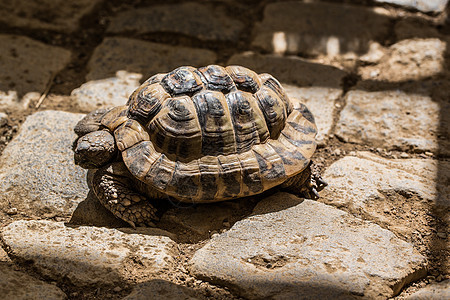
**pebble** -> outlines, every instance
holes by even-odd
[[[18,212],[17,208],[13,208],[15,207],[8,209],[6,213],[9,215],[16,215]]]
[[[0,112],[0,127],[1,127],[7,124],[8,120],[8,115],[5,113],[4,112]]]

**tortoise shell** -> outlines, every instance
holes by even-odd
[[[169,73],[155,75],[143,83],[130,97],[126,105],[115,108],[106,113],[101,122],[113,132],[125,164],[136,178],[164,193],[183,201],[207,202],[224,200],[257,194],[282,183],[306,168],[316,147],[315,136],[317,131],[313,116],[306,106],[294,99],[289,99],[279,82],[269,74],[259,74],[240,66],[225,67],[212,65],[201,68],[181,67]]]

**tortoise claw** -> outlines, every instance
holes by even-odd
[[[321,196],[317,193],[319,192],[315,189],[317,188],[312,187],[314,188],[311,188],[311,191],[314,196],[313,200],[315,200],[319,198]]]
[[[325,181],[320,177],[319,177],[315,179],[317,186],[317,190],[320,191],[326,187],[327,185],[328,187],[328,183]]]

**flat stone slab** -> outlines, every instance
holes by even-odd
[[[436,38],[430,38],[428,39],[411,39],[403,40],[395,44],[388,48],[385,55],[383,56],[378,64],[360,68],[359,73],[363,80],[371,80],[391,82],[404,82],[410,80],[419,80],[439,74],[443,72],[445,63],[444,55],[446,50],[446,42]]]
[[[132,292],[122,300],[157,300],[161,299],[170,300],[189,300],[202,299],[196,297],[193,291],[183,286],[177,285],[168,281],[155,279],[151,281],[145,282],[134,287]]]
[[[71,54],[70,51],[57,47],[48,45],[31,39],[27,37],[11,35],[0,35],[0,69],[5,71],[0,73],[0,109],[16,104],[19,105],[19,101],[25,94],[35,92],[42,93],[53,76],[64,68],[70,61]]]
[[[439,283],[433,283],[423,288],[406,298],[408,300],[435,300],[450,299],[450,280],[446,280]]]
[[[445,155],[450,154],[450,143],[448,138],[450,134],[450,124],[448,118],[442,117],[450,115],[450,104],[446,102],[436,102],[430,97],[424,95],[394,91],[369,92],[357,90],[348,92],[345,97],[346,102],[336,126],[335,134],[347,142],[363,144],[368,144],[374,147],[381,147],[389,149],[397,149],[407,151],[415,151],[422,152],[426,151],[439,152]]]
[[[86,182],[86,170],[75,165],[73,159],[72,145],[76,137],[73,128],[84,115],[58,111],[42,111],[29,116],[21,126],[17,135],[5,148],[0,159],[0,206],[7,210],[9,206],[14,207],[20,212],[28,212],[39,215],[46,213],[52,213],[62,216],[68,215],[74,210],[78,203],[86,197],[88,190]]]
[[[146,228],[137,230],[129,229],[118,230],[101,227],[88,227],[84,226],[76,228],[66,227],[62,222],[40,221],[27,221],[21,220],[12,223],[2,229],[3,239],[13,256],[31,263],[38,272],[55,280],[67,279],[73,284],[78,286],[103,284],[112,285],[131,279],[139,281],[163,274],[169,269],[176,251],[175,244],[162,230]]]
[[[363,53],[367,50],[369,41],[375,40],[382,40],[388,32],[390,24],[389,17],[376,13],[373,9],[360,6],[326,3],[303,3],[299,1],[291,1],[269,4],[265,7],[263,20],[255,25],[252,45],[274,53],[303,54],[309,54],[313,55],[322,54],[335,55],[350,52]]]
[[[321,193],[320,201],[336,206],[366,219],[373,220],[377,223],[386,225],[389,229],[406,236],[410,236],[414,230],[421,230],[420,226],[430,226],[430,220],[427,213],[435,214],[440,213],[444,214],[443,221],[449,217],[450,199],[450,188],[448,184],[450,177],[450,162],[430,159],[387,159],[368,152],[358,152],[353,156],[347,156],[333,163],[324,173],[324,178],[329,184]]]
[[[342,94],[342,90],[338,89],[321,87],[301,88],[292,85],[284,84],[283,85],[289,97],[299,99],[310,109],[314,116],[318,130],[318,133],[316,139],[319,145],[324,145],[330,133],[331,128],[333,124],[333,115],[335,108],[335,102]]]
[[[0,21],[15,27],[21,27],[39,29],[53,30],[63,32],[73,32],[78,28],[79,22],[82,17],[90,13],[101,0],[75,0],[71,1],[59,0],[17,0],[13,1],[3,1],[0,5]]]
[[[196,277],[230,287],[241,296],[250,299],[274,298],[279,299],[327,298],[340,299],[371,298],[386,298],[397,294],[404,285],[426,275],[425,265],[426,259],[409,244],[399,239],[391,232],[372,223],[363,221],[333,207],[311,200],[304,200],[287,193],[278,193],[267,198],[256,206],[251,217],[238,222],[228,231],[212,239],[202,248],[196,252],[191,261],[191,271]]]
[[[281,82],[292,84],[299,86],[317,86],[333,88],[340,88],[343,79],[347,74],[343,71],[335,67],[316,63],[305,60],[298,57],[284,57],[273,55],[263,55],[252,53],[242,53],[231,56],[227,64],[230,65],[241,65],[249,68],[258,73],[268,73],[276,77]]]
[[[57,287],[55,285],[49,284],[34,278],[22,272],[15,271],[10,267],[6,265],[0,264],[0,289],[2,292],[2,299],[17,299],[15,300],[24,299],[22,300],[30,299],[47,299],[52,300],[67,299],[66,295]]]
[[[243,23],[227,15],[226,11],[217,5],[202,3],[186,2],[188,3],[180,3],[161,5],[157,5],[145,8],[134,9],[122,12],[112,19],[107,31],[115,33],[124,33],[131,32],[139,34],[150,33],[175,33],[190,36],[207,41],[237,41],[241,32],[244,28]]]
[[[118,71],[115,77],[98,80],[89,81],[71,92],[71,96],[81,109],[88,112],[101,108],[105,108],[117,106],[125,105],[130,95],[140,84],[141,74],[129,73],[125,71]]]
[[[214,63],[216,59],[216,54],[208,50],[184,47],[176,46],[178,47],[126,38],[113,37],[115,38],[105,38],[103,42],[96,48],[88,64],[90,72],[87,75],[87,80],[93,80],[113,77],[117,71],[124,70],[128,72],[143,74],[143,80],[157,73],[169,72],[180,66],[189,65],[196,67],[205,66]]]
[[[443,12],[445,9],[446,5],[448,2],[448,0],[375,0],[376,2],[385,3],[389,3],[407,7],[408,8],[413,8],[427,13],[430,12],[436,12],[434,13]]]

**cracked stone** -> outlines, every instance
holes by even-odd
[[[191,261],[191,272],[198,278],[227,286],[243,297],[251,299],[273,298],[277,299],[322,298],[344,299],[367,298],[384,298],[396,295],[405,284],[426,275],[426,259],[415,250],[410,244],[399,239],[391,232],[375,224],[361,220],[333,207],[311,200],[304,200],[287,193],[278,193],[261,201],[255,208],[251,216],[234,224],[230,230],[213,238],[202,248],[195,253]]]
[[[436,13],[443,12],[445,9],[448,0],[376,0],[376,2],[385,3],[389,3],[397,5],[404,6],[408,8],[413,8],[421,11],[427,13],[432,12]]]
[[[376,147],[406,151],[411,150],[421,152],[429,151],[441,153],[445,155],[450,155],[450,141],[445,137],[450,137],[450,127],[449,120],[440,116],[450,115],[450,104],[443,101],[435,101],[430,97],[424,95],[397,91],[366,92],[366,91],[349,91],[345,96],[346,104],[337,123],[335,134],[347,142],[362,144],[369,144]]]
[[[87,82],[71,92],[71,96],[82,110],[89,112],[100,108],[104,108],[125,105],[129,96],[140,84],[141,74],[131,73],[124,71],[118,71],[115,77]]]
[[[112,19],[107,32],[119,33],[134,32],[138,34],[157,33],[175,33],[191,36],[201,40],[212,41],[237,41],[241,32],[244,28],[244,24],[237,20],[227,16],[225,10],[218,6],[205,3],[199,3],[190,2],[186,3],[181,3],[151,6],[147,8],[140,8],[122,12]]]
[[[44,91],[51,78],[65,67],[70,62],[71,52],[62,48],[48,45],[34,40],[27,37],[11,35],[0,35],[0,69],[9,71],[0,73],[0,109],[12,106],[22,106],[24,109],[28,103],[20,101],[23,96],[30,93],[34,98]]]
[[[1,1],[0,6],[0,21],[15,27],[52,30],[63,32],[72,32],[76,30],[82,17],[92,12],[95,7],[102,0],[74,0],[70,1],[60,0],[17,0],[13,1]]]
[[[343,79],[347,74],[343,71],[335,67],[316,63],[297,57],[282,57],[274,55],[263,55],[247,52],[232,56],[228,62],[228,65],[241,65],[249,68],[258,73],[268,73],[276,77],[280,82],[285,83],[292,84],[303,87],[306,86],[321,86],[331,88],[340,88]]]
[[[291,2],[271,3],[266,6],[262,22],[256,24],[253,35],[254,39],[252,45],[273,53],[302,54],[308,54],[312,55],[323,54],[334,55],[351,52],[362,53],[367,51],[369,41],[381,41],[388,33],[390,22],[389,18],[377,13],[374,9],[357,6],[327,3],[303,3],[299,1],[289,1]]]
[[[391,46],[377,65],[372,65],[364,67],[360,69],[360,74],[363,80],[372,80],[394,82],[402,82],[410,80],[418,80],[442,73],[445,61],[444,56],[446,49],[446,43],[436,38],[430,38],[428,39],[415,39],[403,40]],[[376,72],[377,76],[372,76],[372,72]]]
[[[105,284],[110,285],[133,279],[138,281],[147,280],[152,277],[166,273],[173,262],[173,255],[176,255],[176,245],[167,235],[164,231],[153,228],[141,228],[137,230],[124,228],[120,230],[101,227],[89,227],[83,226],[75,228],[66,227],[62,222],[20,220],[12,223],[2,229],[3,239],[13,256],[32,263],[33,267],[41,274],[57,281],[64,278],[77,286]],[[134,270],[139,269],[139,274]]]
[[[63,216],[71,213],[80,201],[84,199],[88,191],[86,180],[86,171],[74,164],[73,159],[72,144],[76,137],[73,128],[83,115],[57,111],[42,111],[29,116],[21,126],[17,135],[5,148],[0,159],[0,206],[5,212],[10,205],[17,208],[19,212],[25,211],[40,215],[52,212]]]
[[[333,115],[335,108],[335,102],[342,94],[342,89],[324,88],[320,87],[302,88],[286,84],[283,85],[289,97],[299,99],[310,109],[314,116],[318,130],[318,133],[316,139],[319,145],[325,145],[326,141],[329,136],[331,128],[333,124]]]
[[[208,50],[184,47],[176,46],[178,47],[126,38],[113,38],[105,38],[103,42],[96,48],[88,64],[90,72],[86,76],[88,80],[93,80],[113,77],[117,71],[124,70],[128,72],[143,74],[143,78],[145,79],[157,73],[169,72],[180,66],[187,65],[198,67],[205,66],[214,63],[216,59],[215,53]]]
[[[47,299],[52,300],[67,299],[66,295],[57,287],[55,285],[49,284],[34,278],[22,272],[15,271],[9,266],[0,264],[0,289],[2,292],[2,299]]]
[[[450,163],[445,161],[439,161],[431,159],[387,159],[368,152],[358,152],[353,156],[347,156],[333,163],[324,174],[324,179],[330,184],[322,191],[320,201],[341,208],[365,219],[372,220],[379,224],[383,224],[391,230],[404,236],[411,236],[414,230],[419,229],[423,226],[430,226],[429,214],[443,214],[443,220],[449,219],[450,197],[450,188],[448,184],[450,177]],[[399,219],[398,214],[404,216]]]

